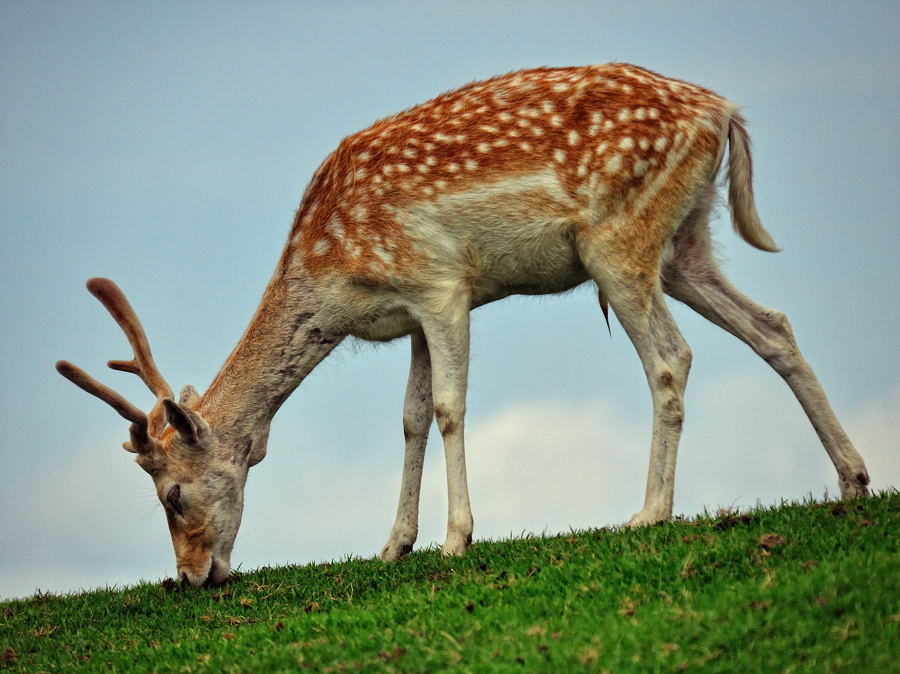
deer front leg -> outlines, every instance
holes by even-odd
[[[435,417],[443,439],[445,452],[448,492],[448,527],[446,540],[442,548],[444,555],[459,555],[465,552],[472,539],[473,523],[467,483],[464,443],[464,426],[469,350],[469,296],[462,293],[450,306],[422,323],[426,335],[432,363],[432,383]]]
[[[411,364],[404,402],[403,417],[403,427],[405,442],[405,454],[400,495],[395,522],[388,539],[379,557],[385,561],[398,560],[410,552],[417,537],[419,502],[423,465],[428,433],[434,414],[432,395],[432,376],[430,356],[424,334],[421,330],[411,334]]]

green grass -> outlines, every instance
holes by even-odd
[[[258,569],[217,590],[183,589],[160,583],[67,596],[44,595],[0,604],[0,668],[16,671],[80,671],[123,670],[168,672],[293,671],[305,668],[324,671],[434,671],[456,666],[464,671],[538,671],[900,672],[900,571],[897,534],[900,497],[896,492],[858,501],[795,505],[663,524],[638,530],[593,530],[565,536],[476,543],[463,558],[444,559],[434,550],[416,552],[399,564],[360,559],[332,564]]]

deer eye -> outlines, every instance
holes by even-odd
[[[180,485],[176,485],[170,489],[165,499],[167,505],[176,513],[183,516],[183,506],[181,500],[181,489]]]

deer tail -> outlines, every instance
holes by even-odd
[[[728,130],[729,154],[727,173],[729,186],[729,202],[733,226],[737,233],[749,244],[764,251],[775,252],[779,250],[771,236],[761,223],[755,205],[752,184],[752,161],[750,151],[750,139],[745,127],[745,121],[739,113],[735,112],[730,117]]]

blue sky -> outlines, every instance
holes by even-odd
[[[900,8],[894,2],[462,2],[178,3],[38,2],[0,4],[0,325],[0,408],[4,431],[0,454],[0,598],[135,582],[173,574],[171,543],[150,480],[119,447],[128,423],[54,373],[54,360],[72,359],[146,409],[153,402],[137,378],[104,369],[105,360],[130,356],[121,332],[82,285],[89,276],[110,276],[126,291],[148,331],[157,362],[172,385],[206,387],[240,336],[274,267],[304,186],[320,161],[347,135],[384,116],[468,82],[522,67],[628,61],[712,88],[741,105],[750,121],[759,212],[784,252],[772,256],[752,249],[734,236],[725,215],[713,224],[724,265],[735,284],[761,303],[787,312],[800,344],[868,465],[876,488],[900,486],[900,399],[898,231]],[[623,523],[642,503],[650,439],[650,401],[639,360],[614,318],[610,339],[592,291],[582,288],[562,298],[512,299],[475,312],[467,437],[476,538]],[[231,561],[242,568],[376,554],[392,526],[402,460],[401,409],[409,346],[404,340],[382,347],[346,343],[306,380],[274,420],[267,459],[250,472],[244,520]],[[749,349],[685,308],[672,309],[694,353],[674,507],[680,513],[837,493],[834,470],[789,389]],[[420,546],[443,539],[446,501],[441,446],[433,431],[423,488]]]

